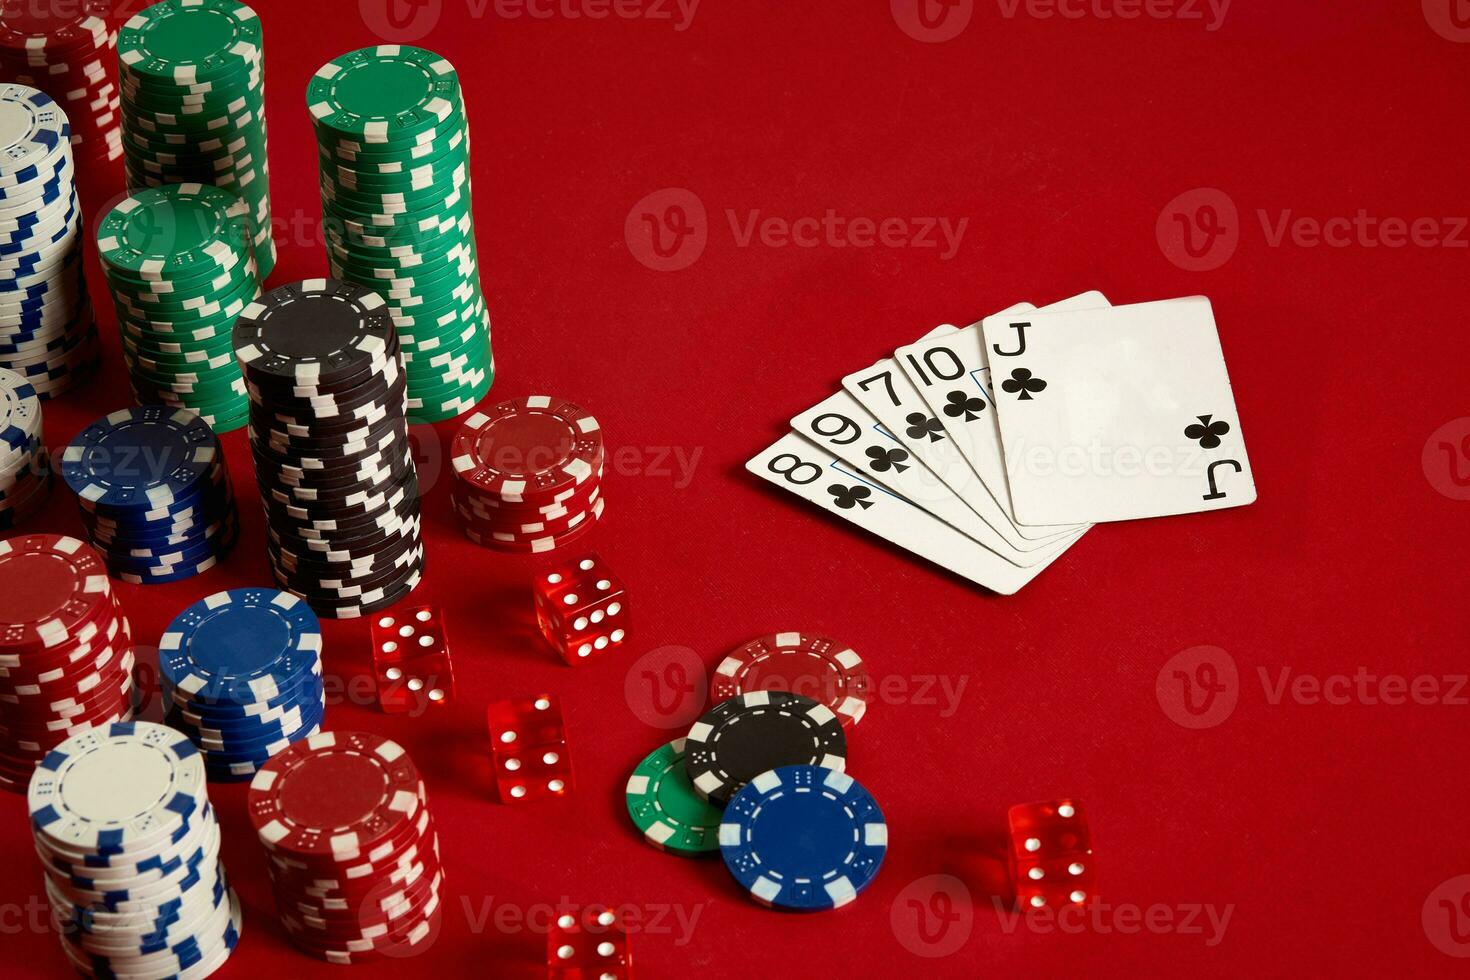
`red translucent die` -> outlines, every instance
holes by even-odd
[[[1082,804],[1073,798],[1010,807],[1008,814],[1011,844],[1010,861],[1018,903],[1025,909],[1058,908],[1067,904],[1083,904],[1093,899],[1096,879],[1090,833]]]
[[[371,623],[371,638],[379,704],[386,713],[419,712],[452,700],[454,693],[453,670],[440,609],[433,606],[422,606],[379,613],[373,616]]]
[[[487,722],[490,734],[496,781],[502,801],[508,803],[548,796],[562,796],[574,789],[574,781],[563,716],[558,700],[550,695],[540,695],[533,698],[510,699],[492,703],[487,709]]]
[[[628,615],[626,608],[623,586],[597,555],[591,554],[539,575],[534,581],[533,590],[539,627],[544,637],[569,664],[577,664],[622,644],[625,638]]]
[[[591,906],[581,910],[580,914],[565,913],[559,916],[549,930],[547,958],[549,980],[628,980],[632,977],[632,961],[625,924],[620,914],[603,906]]]

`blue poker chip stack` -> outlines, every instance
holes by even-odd
[[[43,865],[52,923],[72,964],[83,977],[155,980],[208,977],[228,961],[241,938],[242,909],[220,862],[221,833],[208,797],[204,767],[194,745],[175,730],[148,722],[120,722],[87,729],[62,742],[37,766],[28,786],[28,803],[37,854]]]
[[[204,759],[209,778],[221,781],[249,780],[267,760],[289,745],[320,732],[325,706],[320,654],[322,643],[319,620],[303,599],[269,587],[223,591],[192,604],[174,619],[160,641],[160,674],[168,713],[165,721],[192,740]]]
[[[159,584],[187,579],[212,567],[230,550],[238,535],[237,510],[219,440],[206,421],[187,409],[158,406],[144,406],[113,412],[84,429],[65,450],[60,461],[61,476],[77,495],[88,541],[102,556],[112,577],[136,584]]]
[[[69,122],[63,110],[46,94],[23,84],[4,84],[0,86],[0,364],[25,378],[43,401],[73,388],[98,360],[99,348],[95,319],[83,276],[83,214],[76,191]]]
[[[18,374],[0,368],[0,532],[11,530],[43,509],[48,499],[51,485],[49,460],[42,438],[41,422],[42,416],[41,401],[33,386]]]

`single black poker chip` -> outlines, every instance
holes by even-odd
[[[804,696],[778,691],[758,691],[736,696],[715,706],[695,723],[686,737],[685,764],[696,791],[705,799],[724,804],[755,776],[784,765],[814,765],[837,771],[845,770],[847,745],[841,719],[824,705]]]
[[[244,308],[236,322],[233,336],[236,352],[247,378],[254,384],[289,389],[293,386],[323,386],[369,376],[373,368],[384,364],[394,343],[392,319],[385,301],[376,292],[330,279],[312,279],[280,287]]]

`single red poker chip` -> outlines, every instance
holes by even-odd
[[[844,644],[826,637],[798,632],[783,632],[753,639],[732,652],[717,666],[711,681],[712,702],[716,704],[739,695],[759,691],[783,691],[802,695],[827,706],[849,729],[862,719],[871,696],[869,675],[859,655]]]
[[[603,453],[603,441],[597,420],[581,407],[559,398],[538,395],[503,402],[470,414],[455,436],[451,461],[458,478],[481,492],[508,503],[537,504],[583,484],[599,472]]]
[[[309,856],[357,855],[411,820],[420,808],[418,772],[403,747],[378,735],[354,732],[324,732],[292,744],[263,765],[250,784],[248,803],[250,818],[263,844],[272,851]]]
[[[74,640],[77,631],[110,607],[111,589],[105,566],[97,554],[82,541],[66,536],[42,534],[19,536],[0,543],[0,650],[11,653],[55,648]]]

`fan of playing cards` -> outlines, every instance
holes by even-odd
[[[944,324],[884,360],[844,378],[840,391],[791,420],[794,431],[747,463],[748,470],[868,531],[998,593],[1014,594],[1081,538],[1093,524],[1244,506],[1256,499],[1254,483],[1210,302],[1201,296],[1114,308],[1095,290],[1043,308],[1022,303],[962,329]]]

